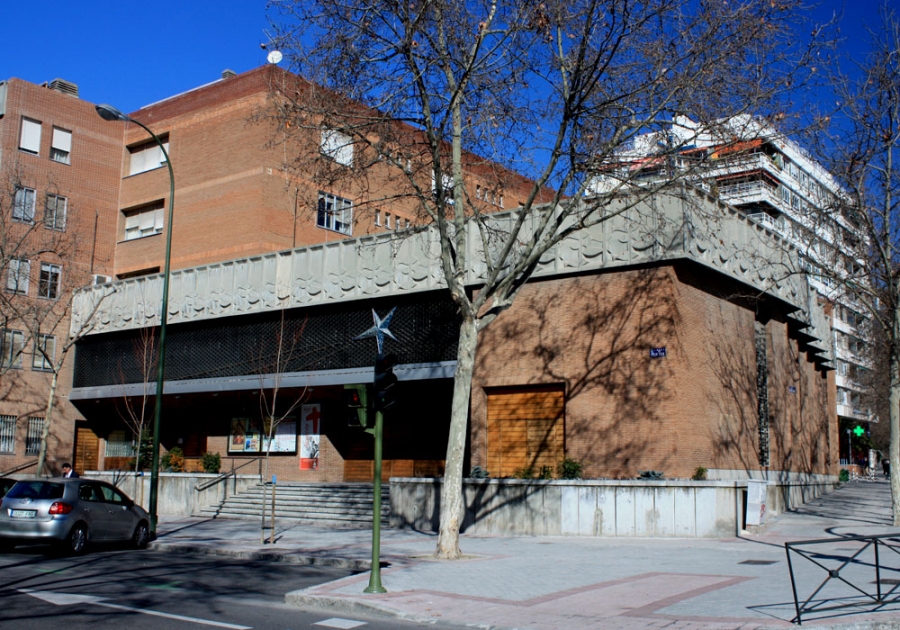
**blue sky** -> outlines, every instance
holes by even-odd
[[[222,71],[227,68],[239,73],[264,64],[266,53],[259,44],[266,41],[264,30],[267,26],[265,0],[156,0],[150,3],[131,0],[83,2],[79,0],[2,0],[3,35],[0,39],[0,80],[15,77],[36,83],[62,78],[78,84],[81,98],[94,103],[108,103],[126,112],[220,78]]]
[[[265,0],[159,0],[149,3],[139,3],[132,0],[85,2],[74,0],[3,0],[2,15],[4,31],[0,41],[0,80],[15,77],[37,83],[62,78],[79,84],[81,98],[94,103],[108,103],[126,112],[215,80],[226,67],[239,73],[264,64],[266,53],[259,44],[267,40],[265,30],[268,26]],[[879,0],[853,0],[847,9],[842,28],[849,46],[857,45],[864,33],[863,24],[875,24]],[[827,0],[815,15],[823,19],[833,10],[842,11],[845,0]]]

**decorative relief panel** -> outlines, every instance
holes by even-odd
[[[444,286],[439,256],[439,237],[434,229],[420,229],[363,237],[172,272],[171,276],[169,321],[174,323],[336,301],[438,289]],[[652,206],[635,207],[606,221],[575,233],[542,256],[534,277],[589,271],[666,259],[689,258],[754,287],[758,292],[768,292],[798,309],[791,316],[805,326],[808,333],[828,342],[829,323],[802,276],[784,274],[794,255],[780,238],[699,192],[695,198],[655,197]],[[91,334],[158,324],[158,305],[161,301],[162,275],[156,275],[80,290],[74,297],[72,329],[75,333],[89,318]],[[466,278],[475,286],[487,271],[479,231],[472,229],[466,249],[472,263]],[[490,229],[496,236],[507,232],[515,218],[510,212],[490,216]],[[501,245],[502,238],[487,243],[492,252]],[[526,228],[520,241],[523,247],[531,234]]]

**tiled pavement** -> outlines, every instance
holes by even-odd
[[[543,630],[660,628],[699,630],[789,628],[795,612],[784,542],[835,537],[835,544],[819,548],[821,562],[831,565],[860,548],[839,538],[848,535],[897,534],[900,545],[900,529],[890,526],[890,485],[882,480],[850,483],[794,512],[772,518],[761,533],[720,540],[614,538],[461,536],[461,547],[467,558],[453,562],[431,560],[436,537],[418,532],[387,530],[382,531],[382,581],[387,594],[363,594],[370,578],[367,572],[286,595],[288,603],[328,609],[338,612],[375,611],[415,620],[433,620],[485,627]],[[371,554],[369,531],[316,527],[287,522],[276,523],[277,543],[261,545],[259,521],[162,519],[154,547],[161,550],[188,550],[294,562],[334,564],[367,570]],[[900,602],[873,612],[819,611],[803,615],[803,627],[900,628]],[[794,558],[800,596],[811,594],[826,574],[811,562]],[[848,580],[872,591],[874,574],[864,555],[841,571]],[[887,583],[900,581],[900,553],[882,552],[881,563],[893,570],[881,575],[883,589],[898,588]],[[859,595],[832,579],[818,595],[822,600]]]

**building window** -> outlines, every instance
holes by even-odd
[[[28,430],[26,438],[25,455],[35,455],[39,454],[44,424],[44,419],[37,417],[29,417]]]
[[[388,229],[392,229],[392,217],[390,213],[385,213],[385,228]]]
[[[378,209],[375,210],[374,221],[376,226],[380,226],[381,224],[381,211]]]
[[[67,208],[67,198],[56,195],[48,194],[46,199],[44,223],[47,228],[61,231],[65,229]]]
[[[19,294],[27,294],[29,289],[30,267],[30,260],[11,259],[8,264],[7,290]]]
[[[21,331],[9,330],[3,330],[2,345],[0,348],[0,365],[5,368],[21,368],[22,364],[22,357],[25,342],[24,335]]]
[[[40,121],[31,120],[23,117],[21,123],[21,133],[19,146],[20,150],[37,155],[39,154],[40,148],[42,126]]]
[[[36,343],[33,355],[32,370],[49,371],[53,369],[56,346],[55,337],[51,335],[40,334]]]
[[[59,295],[61,270],[61,266],[48,263],[42,263],[40,272],[38,296],[42,298],[57,299]]]
[[[404,222],[404,228],[407,229],[410,227],[410,221],[409,219],[405,219]]]
[[[52,137],[50,159],[65,164],[69,164],[70,160],[72,133],[73,132],[54,127]]]
[[[452,175],[444,173],[441,178],[442,190],[445,204],[451,205],[455,203],[454,192],[454,180]],[[432,190],[433,194],[437,199],[437,184],[434,172],[432,170]],[[487,191],[485,190],[484,195],[484,199],[487,200]]]
[[[134,457],[135,453],[135,446],[133,442],[129,437],[124,430],[118,430],[110,433],[106,440],[105,457]]]
[[[127,148],[128,149],[130,158],[129,175],[133,175],[159,168],[166,163],[165,155],[159,145],[154,141]],[[161,139],[166,153],[169,151],[169,144],[167,138]]]
[[[15,452],[16,417],[8,415],[0,415],[0,453],[11,454]]]
[[[12,219],[16,221],[28,223],[33,223],[35,214],[35,190],[30,188],[20,187],[15,190]]]
[[[131,240],[159,234],[163,231],[164,223],[164,210],[162,202],[150,206],[135,210],[122,211],[125,217],[125,240]]]
[[[318,200],[317,219],[317,226],[349,235],[352,233],[352,205],[351,201],[331,194],[320,192]]]
[[[334,129],[324,128],[322,132],[320,149],[322,154],[340,164],[344,166],[353,167],[353,146],[351,137]]]

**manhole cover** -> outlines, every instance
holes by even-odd
[[[770,565],[775,564],[779,561],[767,560],[757,560],[751,559],[749,560],[742,561],[738,564],[751,565]]]

